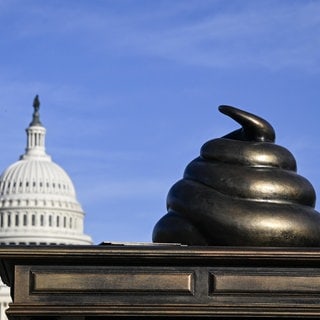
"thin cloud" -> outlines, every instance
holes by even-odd
[[[297,6],[291,4],[259,8],[246,6],[237,12],[222,12],[212,16],[203,21],[194,21],[186,25],[176,26],[166,30],[145,32],[141,34],[137,32],[133,42],[141,50],[166,58],[187,63],[211,67],[262,66],[273,70],[286,67],[313,68],[318,69],[319,65],[318,53],[320,48],[320,44],[318,35],[320,30],[320,18],[318,14],[320,7],[320,3],[308,3]]]
[[[320,2],[312,1],[293,2],[289,1],[234,1],[230,2],[206,1],[199,7],[199,2],[187,1],[177,3],[170,1],[166,6],[162,5],[148,5],[142,10],[127,9],[116,10],[110,3],[103,5],[94,4],[87,8],[83,3],[72,7],[67,3],[60,6],[36,5],[18,9],[24,19],[15,24],[14,31],[22,37],[36,37],[49,35],[82,42],[86,45],[87,50],[99,50],[104,52],[133,56],[131,54],[153,56],[187,64],[216,68],[261,67],[272,70],[287,68],[297,68],[313,72],[319,72],[320,30]],[[201,14],[201,19],[197,18],[197,13],[205,10],[207,14]]]

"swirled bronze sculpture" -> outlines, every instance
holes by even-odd
[[[316,196],[314,189],[308,180],[296,173],[296,162],[292,154],[286,149],[275,144],[275,134],[271,125],[260,117],[230,106],[220,106],[219,110],[241,124],[242,128],[232,132],[219,139],[210,140],[202,146],[200,156],[191,162],[185,170],[183,179],[179,181],[170,189],[167,199],[168,213],[158,221],[153,231],[153,242],[159,242],[180,243],[189,245],[242,246],[320,246],[320,214],[314,210]]]

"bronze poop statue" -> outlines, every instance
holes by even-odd
[[[262,118],[230,106],[220,106],[219,110],[241,124],[242,128],[232,132],[221,138],[210,140],[202,146],[200,156],[191,162],[185,170],[183,179],[179,181],[170,189],[167,199],[167,205],[168,213],[158,221],[153,231],[153,242],[180,243],[190,245],[241,246],[320,246],[320,214],[314,210],[315,202],[315,192],[309,181],[296,173],[296,162],[293,156],[287,149],[274,144],[275,134],[271,125]]]

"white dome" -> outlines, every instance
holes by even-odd
[[[0,199],[9,197],[21,199],[22,194],[28,198],[28,197],[37,195],[37,197],[41,197],[50,195],[57,196],[74,200],[75,196],[75,190],[72,181],[63,169],[52,161],[46,161],[35,159],[25,160],[23,159],[16,162],[11,165],[4,171],[0,177]]]
[[[38,111],[40,105],[37,95],[34,101],[34,111],[32,121],[27,129],[27,146],[25,154],[21,156],[19,160],[8,167],[0,176],[0,244],[24,244],[28,245],[71,244],[77,244],[81,245],[92,244],[91,238],[83,233],[83,225],[84,213],[76,197],[75,189],[69,176],[62,168],[52,161],[50,156],[45,153],[45,138],[46,130],[41,124]],[[0,320],[7,319],[5,312],[11,299],[9,287],[4,286],[0,279]]]
[[[45,136],[46,130],[42,125],[39,118],[39,102],[36,97],[34,104],[34,111],[32,121],[27,129],[27,146],[25,154],[21,156],[19,160],[8,167],[0,177],[0,244],[92,244],[91,238],[83,233],[83,225],[84,213],[76,197],[75,189],[69,176],[62,168],[52,161],[45,151]]]

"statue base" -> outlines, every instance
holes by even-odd
[[[155,318],[180,319],[193,317],[193,319],[230,317],[237,318],[320,318],[320,248],[192,247],[176,245],[118,245],[82,246],[60,246],[40,247],[6,246],[0,248],[1,275],[4,282],[11,287],[12,303],[7,311],[8,319],[80,319],[95,319],[99,317],[138,318]]]

